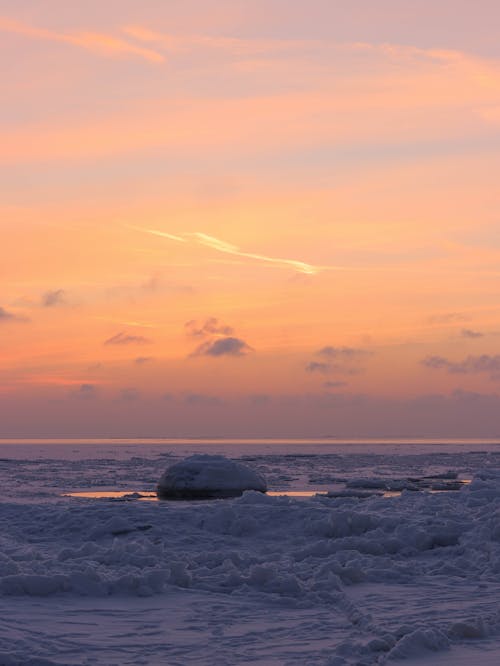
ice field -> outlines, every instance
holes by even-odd
[[[500,446],[493,442],[370,443],[109,441],[93,444],[77,440],[64,443],[32,442],[0,444],[0,666],[109,665],[236,665],[366,666],[396,662],[439,665],[500,663]],[[320,493],[312,496],[271,496],[251,491],[238,498],[206,501],[154,501],[155,485],[167,466],[193,453],[225,454],[265,476],[270,491]],[[125,493],[125,497],[66,496],[77,492],[115,494]]]

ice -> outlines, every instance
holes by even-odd
[[[429,651],[437,652],[443,650],[449,649],[450,643],[449,639],[441,630],[433,628],[417,629],[404,635],[389,652],[387,655],[387,661],[398,660],[422,655],[424,658]]]
[[[247,490],[238,498],[193,502],[143,502],[137,490],[151,491],[165,462],[164,450],[132,448],[113,459],[108,450],[87,457],[47,455],[28,462],[20,456],[0,466],[0,485],[5,490],[0,509],[0,665],[117,665],[244,664],[373,666],[400,661],[426,665],[482,662],[483,654],[500,656],[500,474],[495,451],[448,451],[394,454],[315,451],[307,456],[284,456],[264,450],[244,462],[276,484],[285,477],[302,484],[307,476],[338,480],[429,478],[452,482],[470,475],[472,481],[458,490],[435,493],[404,489],[397,497],[352,490],[299,500]],[[120,487],[128,492],[128,502],[60,496],[69,489]]]
[[[173,465],[167,469],[160,479],[157,488],[158,496],[164,498],[195,499],[239,496],[247,490],[266,492],[267,486],[265,479],[246,465],[230,460],[222,455],[193,455],[183,461]]]

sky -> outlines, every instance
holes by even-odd
[[[341,3],[325,0],[120,0],[73,2],[62,0],[0,0],[0,56],[3,99],[0,114],[0,437],[181,436],[500,437],[500,150],[500,6],[496,0],[353,0]]]

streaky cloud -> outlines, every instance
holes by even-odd
[[[12,320],[16,318],[14,314],[9,312],[2,307],[0,307],[0,321],[7,321]]]
[[[113,323],[121,326],[147,328],[155,328],[155,324],[149,322],[130,320],[125,320],[102,316],[95,316],[94,319]]]
[[[365,370],[359,364],[362,359],[372,354],[372,352],[364,349],[351,347],[334,347],[329,345],[321,348],[315,352],[315,356],[320,358],[320,360],[312,360],[305,366],[305,370],[310,373],[319,373],[324,374],[337,373],[347,375],[356,375],[361,373]],[[342,382],[325,382],[324,387],[335,388],[345,384]]]
[[[451,374],[471,374],[484,373],[489,374],[491,379],[500,379],[500,355],[492,355],[484,354],[476,356],[470,355],[460,361],[452,361],[444,357],[436,355],[432,356],[428,356],[421,361],[421,365],[428,368],[436,370],[445,370]]]
[[[164,232],[159,230],[134,227],[128,227],[142,232],[179,242],[192,242],[209,248],[222,253],[267,264],[272,266],[284,268],[291,268],[300,273],[311,275],[316,274],[323,270],[340,270],[342,267],[324,266],[318,266],[297,260],[293,259],[281,258],[255,253],[248,252],[241,250],[238,246],[202,232],[192,232],[186,233],[181,236]]]
[[[496,58],[487,58],[462,50],[430,47],[425,48],[409,44],[381,42],[355,41],[335,41],[318,37],[298,38],[269,37],[265,38],[252,36],[251,38],[201,34],[185,34],[179,35],[174,32],[161,32],[140,24],[130,24],[121,26],[121,32],[137,41],[150,44],[167,52],[175,53],[199,50],[217,50],[226,52],[232,56],[267,56],[278,53],[307,53],[310,57],[315,51],[332,56],[336,54],[348,54],[368,57],[381,56],[389,61],[402,62],[418,61],[435,65],[453,66],[478,72],[479,76],[489,73],[495,73]]]
[[[200,244],[211,248],[217,251],[237,256],[271,264],[280,267],[292,267],[298,272],[312,275],[319,272],[321,268],[304,262],[291,259],[284,259],[253,253],[246,252],[242,251],[236,246],[204,233],[197,232],[190,234]]]
[[[184,398],[185,403],[189,405],[196,406],[215,406],[223,404],[223,399],[217,396],[205,394],[197,393],[188,393]]]
[[[462,329],[460,335],[461,333],[461,337],[469,339],[477,339],[485,336],[482,332],[471,330],[473,329]]]
[[[427,321],[432,324],[449,324],[459,322],[464,322],[470,319],[470,316],[462,312],[449,312],[447,313],[440,313],[429,316]]]
[[[15,322],[25,322],[30,321],[26,317],[13,313],[0,306],[0,323]]]
[[[318,355],[333,359],[349,360],[353,360],[370,354],[370,352],[364,349],[348,347],[341,347],[325,346],[316,352]]]
[[[152,229],[147,229],[130,225],[126,225],[129,229],[137,231],[143,232],[165,238],[175,241],[184,243],[187,242],[186,238],[176,235],[161,231]]]
[[[137,357],[134,359],[134,363],[138,365],[143,365],[148,363],[152,361],[153,359],[153,357],[147,356],[139,356],[141,357]]]
[[[125,332],[121,332],[105,340],[104,345],[118,345],[141,344],[147,344],[151,342],[151,340],[143,336],[126,334]]]
[[[327,381],[322,385],[327,389],[333,389],[342,388],[348,385],[348,382],[342,381]]]
[[[156,47],[173,53],[194,51],[199,49],[224,51],[231,55],[244,56],[255,56],[308,48],[315,44],[319,46],[330,43],[314,40],[278,39],[248,38],[206,35],[207,34],[184,34],[180,36],[173,33],[162,33],[141,25],[123,25],[122,32],[139,41],[151,44],[155,43]]]
[[[32,38],[55,42],[65,43],[80,47],[89,51],[110,56],[132,55],[153,63],[163,63],[165,59],[162,54],[149,48],[138,46],[120,37],[102,33],[85,32],[71,33],[64,33],[28,25],[18,21],[0,17],[0,31],[17,34]]]
[[[120,400],[127,401],[134,401],[138,400],[141,396],[140,391],[133,387],[126,387],[128,388],[123,388],[120,392],[119,396]]]
[[[449,368],[451,364],[451,362],[445,358],[441,356],[435,355],[431,355],[421,360],[421,365],[422,365],[428,368],[436,369],[440,369]]]
[[[317,372],[325,374],[331,372],[331,365],[328,363],[314,361],[310,361],[306,366],[306,371],[311,373],[315,373]]]

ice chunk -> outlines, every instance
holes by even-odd
[[[245,465],[218,455],[194,455],[181,462],[174,465],[167,469],[160,479],[157,488],[157,493],[160,498],[183,499],[198,499],[231,497],[240,496],[247,489],[266,493],[267,487],[265,479],[259,474]]]
[[[429,652],[436,652],[449,649],[450,643],[448,638],[440,629],[432,628],[420,628],[412,631],[404,635],[389,652],[387,656],[389,660],[396,660],[422,656]]]

